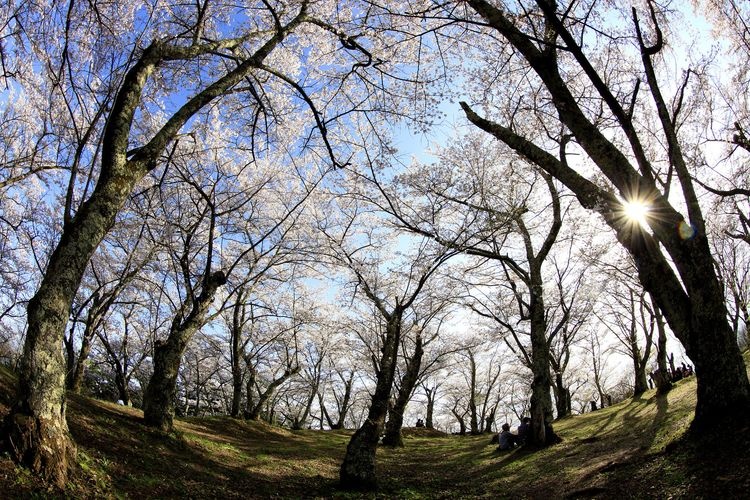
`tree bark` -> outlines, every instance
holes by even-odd
[[[459,414],[455,405],[454,407],[451,411],[456,418],[459,424],[459,435],[463,435],[462,436],[466,434],[466,429],[467,429],[464,418],[465,414]]]
[[[529,258],[529,265],[530,293],[529,302],[532,373],[533,377],[530,407],[531,419],[531,427],[527,443],[534,446],[544,446],[560,440],[552,430],[553,409],[550,391],[552,385],[550,374],[550,349],[546,334],[547,324],[545,316],[541,263],[547,255],[539,252],[536,257]]]
[[[570,415],[571,411],[570,400],[570,391],[564,385],[562,373],[558,372],[555,375],[555,381],[554,388],[555,400],[557,415],[557,419],[565,418]]]
[[[167,432],[172,430],[175,408],[177,381],[182,356],[191,338],[203,325],[210,306],[218,288],[226,283],[226,277],[223,272],[217,271],[209,276],[203,285],[201,293],[193,302],[191,311],[186,318],[175,317],[170,328],[170,333],[166,341],[161,342],[157,341],[154,348],[154,371],[147,386],[143,399],[144,419],[146,424]]]
[[[113,224],[118,213],[136,185],[156,163],[158,158],[187,121],[206,105],[232,88],[251,70],[258,67],[287,34],[306,19],[304,5],[301,13],[278,31],[250,57],[190,99],[165,124],[148,143],[128,156],[132,123],[148,78],[162,59],[190,59],[217,49],[217,45],[213,43],[190,47],[174,47],[156,42],[147,47],[125,76],[109,113],[102,140],[101,168],[97,182],[89,199],[83,202],[74,216],[64,225],[60,240],[51,255],[39,288],[27,307],[28,325],[20,367],[18,400],[5,421],[3,436],[14,459],[28,466],[36,473],[62,487],[67,483],[68,471],[75,453],[75,447],[69,435],[65,415],[65,390],[66,364],[60,350],[71,306],[90,258]]]
[[[372,402],[365,421],[352,437],[347,447],[346,454],[340,469],[340,485],[345,488],[363,490],[371,490],[377,488],[377,479],[375,471],[375,459],[377,446],[388,409],[389,398],[395,374],[397,349],[401,334],[401,319],[403,312],[398,305],[396,309],[389,317],[386,328],[386,337],[383,343],[375,391],[372,397]]]
[[[399,447],[403,447],[403,441],[401,431],[403,424],[403,416],[407,405],[415,388],[419,375],[423,351],[421,335],[418,332],[415,342],[415,349],[413,354],[407,363],[406,370],[402,378],[395,403],[389,413],[389,417],[383,439],[383,444],[388,446]]]
[[[437,387],[429,389],[425,386],[425,391],[427,398],[427,407],[426,412],[425,427],[428,429],[434,429],[433,417],[434,415],[434,407],[437,389]]]
[[[87,325],[82,340],[80,351],[78,356],[73,363],[68,380],[67,389],[77,394],[81,393],[81,386],[84,375],[85,374],[86,366],[91,349],[91,342],[93,338],[93,330],[89,331],[88,324]]]
[[[672,389],[672,384],[668,375],[668,369],[666,348],[667,340],[666,331],[662,315],[657,306],[654,311],[658,334],[657,347],[657,361],[658,375],[656,378],[657,395],[662,395],[667,393]]]
[[[641,283],[651,293],[673,331],[694,363],[697,380],[697,405],[691,429],[698,437],[703,432],[729,425],[733,428],[745,426],[750,408],[750,388],[746,368],[727,318],[727,312],[721,285],[716,273],[699,203],[693,191],[690,175],[685,166],[672,122],[661,99],[653,71],[649,71],[650,53],[642,47],[644,66],[669,146],[669,153],[687,203],[689,221],[674,208],[663,193],[658,190],[631,119],[593,69],[572,35],[567,31],[554,11],[554,3],[538,2],[547,22],[549,34],[562,37],[565,44],[615,114],[637,156],[638,170],[631,164],[631,160],[587,118],[560,74],[554,43],[542,50],[514,25],[505,13],[484,0],[469,0],[469,4],[496,30],[518,50],[541,79],[551,96],[561,121],[573,134],[581,147],[622,196],[627,197],[634,191],[651,201],[651,213],[658,214],[647,219],[652,233],[647,233],[639,227],[629,227],[618,214],[621,204],[613,194],[601,188],[569,167],[565,161],[554,157],[508,127],[480,118],[465,103],[461,104],[469,120],[557,178],[573,191],[583,206],[602,215],[621,243],[634,258]],[[667,261],[660,246],[670,255],[671,263]]]
[[[270,400],[277,388],[293,375],[299,373],[301,367],[296,367],[285,370],[281,377],[273,380],[265,390],[259,396],[258,400],[248,411],[246,415],[246,419],[251,420],[259,420],[264,406],[268,400]],[[270,416],[268,420],[273,420]],[[251,401],[249,397],[247,401]]]
[[[344,380],[342,376],[342,381],[344,381],[345,391],[342,400],[338,409],[338,418],[336,423],[330,427],[333,429],[343,429],[345,426],[345,421],[351,405],[351,399],[354,376],[354,370],[352,370],[348,379]]]

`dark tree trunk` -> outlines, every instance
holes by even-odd
[[[128,388],[129,383],[126,377],[122,373],[118,372],[116,374],[115,380],[118,391],[118,399],[121,400],[124,405],[130,406],[130,401],[129,386]]]
[[[550,350],[546,335],[546,324],[541,267],[541,262],[535,259],[529,263],[530,288],[529,311],[531,318],[530,325],[532,373],[533,377],[530,407],[531,419],[531,428],[526,442],[531,445],[541,447],[559,440],[552,429],[553,409],[550,392],[552,384],[550,374]]]
[[[259,420],[264,406],[271,398],[274,394],[277,388],[292,376],[300,372],[300,367],[295,367],[285,370],[281,377],[273,380],[266,389],[266,390],[259,394],[258,401],[254,403],[252,407],[247,410],[246,417],[249,420]],[[272,422],[273,418],[272,415],[269,415],[269,422]]]
[[[193,335],[203,326],[208,311],[218,287],[226,283],[226,278],[223,272],[217,271],[209,276],[204,284],[200,295],[195,300],[189,315],[183,319],[176,317],[172,323],[169,336],[165,342],[156,342],[154,348],[154,371],[147,386],[143,400],[144,420],[147,425],[152,426],[164,431],[171,431],[175,412],[175,403],[177,384],[177,379],[183,353]]]
[[[248,419],[251,412],[255,408],[254,396],[257,374],[255,368],[252,364],[252,360],[250,358],[246,358],[247,371],[248,375],[246,385],[246,408],[244,414],[244,418]]]
[[[93,331],[92,330],[91,335],[87,335],[88,332],[84,332],[84,334],[79,354],[74,363],[68,382],[68,389],[75,393],[80,393],[82,381],[84,377],[89,354],[90,354]]]
[[[69,391],[71,388],[71,382],[76,366],[76,362],[74,342],[74,328],[71,327],[69,337],[64,337],[63,341],[64,341],[66,365],[66,387]]]
[[[648,380],[646,371],[646,364],[644,360],[637,359],[637,355],[633,360],[634,368],[634,396],[639,396],[648,390]]]
[[[307,400],[306,404],[302,413],[299,417],[295,419],[292,428],[296,430],[302,429],[310,414],[314,400],[319,388],[320,382],[320,373],[316,373],[314,383],[310,390],[311,390],[310,394]],[[316,365],[316,370],[319,370],[319,365]]]
[[[672,389],[672,384],[668,375],[668,371],[666,347],[667,341],[666,331],[662,314],[656,306],[654,311],[658,334],[657,345],[657,363],[658,375],[655,379],[657,392],[659,396],[667,393]]]
[[[354,371],[351,371],[349,379],[345,383],[345,392],[339,409],[339,413],[338,420],[335,426],[336,429],[343,429],[345,426],[345,421],[348,413],[351,406],[351,399],[354,376]]]
[[[403,425],[403,416],[407,405],[415,388],[419,374],[423,352],[422,341],[421,335],[417,333],[415,344],[415,349],[413,354],[407,362],[406,370],[401,380],[398,394],[395,403],[391,409],[383,440],[384,445],[399,447],[403,446],[403,441],[401,433],[401,429]]]
[[[318,393],[318,398],[319,404],[321,411],[321,430],[323,427],[323,420],[324,418],[331,430],[338,429],[338,427],[334,427],[334,423],[325,405],[324,397],[322,393]]]
[[[234,418],[239,418],[240,414],[242,397],[243,383],[242,377],[235,378],[233,373],[233,390],[231,408],[230,415]]]
[[[477,391],[477,377],[476,370],[477,372],[476,364],[473,352],[469,350],[468,354],[470,366],[470,386],[468,402],[469,421],[471,434],[476,435],[480,434],[478,412],[476,403]]]
[[[459,435],[463,435],[462,436],[466,434],[467,429],[464,418],[466,412],[463,413],[465,414],[459,414],[456,407],[454,407],[451,411],[457,420],[459,425]]]
[[[555,381],[554,388],[555,400],[557,415],[557,419],[561,419],[569,416],[571,412],[570,397],[570,393],[567,387],[565,387],[562,374],[558,372],[555,375]]]
[[[377,487],[377,479],[375,471],[375,461],[377,445],[384,425],[384,421],[388,410],[389,398],[395,374],[397,349],[400,340],[402,311],[398,305],[396,310],[390,314],[386,328],[386,337],[383,343],[375,391],[372,397],[372,402],[365,422],[353,435],[347,447],[346,454],[340,469],[340,483],[343,488],[371,490]]]
[[[427,407],[426,412],[425,427],[429,429],[434,429],[433,419],[434,411],[434,407],[437,388],[429,389],[425,387],[425,391],[427,396]]]
[[[147,425],[159,428],[164,431],[171,431],[175,412],[176,383],[182,355],[187,344],[188,338],[183,338],[178,334],[170,335],[166,342],[156,341],[154,348],[154,371],[147,385],[143,400],[144,418]]]
[[[237,292],[237,298],[233,310],[231,330],[230,357],[231,362],[232,384],[233,390],[230,414],[234,419],[240,416],[244,374],[241,363],[244,358],[244,345],[242,342],[242,330],[246,320],[246,306],[243,302],[246,296],[246,292],[244,288],[240,288]]]
[[[650,161],[643,149],[631,117],[621,108],[618,112],[620,127],[629,135],[631,147],[626,154],[600,130],[599,125],[588,118],[561,75],[555,51],[542,51],[514,26],[505,13],[484,0],[469,0],[470,4],[490,25],[519,51],[549,91],[562,125],[568,128],[582,149],[622,197],[634,192],[650,202],[653,216],[648,218],[649,233],[636,224],[625,224],[620,214],[622,204],[611,191],[600,187],[570,168],[565,158],[554,157],[509,127],[481,118],[465,102],[461,105],[470,121],[494,136],[565,184],[573,192],[584,207],[596,211],[614,231],[620,243],[634,259],[642,285],[651,294],[694,364],[697,381],[697,404],[691,429],[698,437],[703,432],[718,428],[744,428],[750,408],[750,386],[746,368],[727,318],[725,299],[708,242],[704,219],[668,108],[661,95],[651,59],[656,53],[641,45],[641,53],[646,76],[669,149],[668,154],[686,201],[687,218],[673,207],[652,178]],[[572,34],[566,30],[555,11],[555,2],[537,2],[551,28],[577,60],[584,61],[586,57]],[[636,164],[632,162],[631,151],[636,153]],[[612,97],[609,109],[617,108]]]
[[[491,410],[489,414],[485,419],[484,433],[492,433],[492,427],[494,423],[497,409],[497,405],[491,409]]]

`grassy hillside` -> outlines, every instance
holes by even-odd
[[[420,429],[407,429],[404,449],[379,449],[378,462],[381,487],[377,494],[364,496],[386,498],[482,497],[545,498],[744,497],[750,489],[750,428],[739,436],[730,436],[718,446],[694,445],[680,439],[691,419],[695,398],[695,378],[681,381],[668,396],[656,398],[652,390],[645,395],[593,413],[569,418],[555,424],[564,442],[535,454],[522,449],[511,452],[497,452],[488,435],[472,437],[447,436]],[[350,432],[295,431],[225,418],[190,418],[177,420],[175,433],[163,434],[140,425],[141,411],[72,395],[67,416],[78,447],[79,469],[64,493],[48,491],[27,470],[15,466],[6,456],[0,457],[0,490],[5,498],[58,496],[107,498],[186,497],[200,498],[315,497],[357,498],[364,495],[337,490],[338,469]],[[0,413],[6,414],[11,400],[12,374],[3,369],[0,373]]]

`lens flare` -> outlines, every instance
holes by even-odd
[[[633,200],[623,202],[623,210],[626,218],[641,225],[646,225],[646,221],[649,211],[648,205],[642,200],[635,199]]]

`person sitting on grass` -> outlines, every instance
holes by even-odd
[[[510,431],[510,427],[508,423],[502,424],[502,431],[500,432],[498,440],[499,442],[498,450],[509,450],[518,444],[518,436]]]

